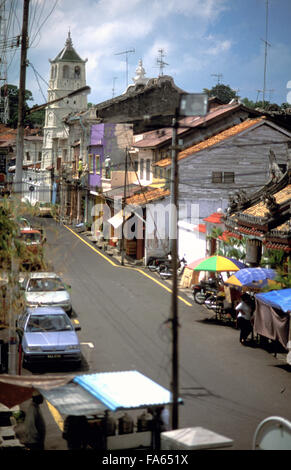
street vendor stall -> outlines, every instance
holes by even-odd
[[[274,341],[278,341],[288,353],[287,356],[287,362],[291,365],[291,338],[290,325],[291,303],[291,289],[281,289],[263,293],[256,294],[255,298],[256,300],[256,306],[254,318],[254,329],[255,333],[265,337]]]

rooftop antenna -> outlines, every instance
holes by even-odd
[[[112,98],[114,98],[115,94],[115,82],[117,79],[117,77],[113,77],[113,83],[112,94]]]
[[[128,87],[128,54],[131,53],[135,53],[135,49],[130,49],[132,50],[128,50],[118,53],[114,54],[117,55],[123,55],[123,53],[126,57],[126,87]]]
[[[158,51],[160,55],[157,60],[157,64],[159,65],[160,72],[159,70],[159,76],[163,76],[163,70],[165,66],[166,65],[170,65],[164,61],[165,54],[163,49],[159,49]]]
[[[211,76],[213,76],[217,78],[217,85],[221,84],[220,83],[221,78],[222,80],[223,74],[219,73],[217,74],[211,74]]]
[[[268,0],[266,0],[266,19],[265,34],[265,38],[264,40],[262,39],[265,45],[264,64],[264,75],[263,94],[263,105],[265,102],[266,84],[266,77],[267,59],[267,55],[268,45],[270,48],[271,44],[267,41],[268,37]]]

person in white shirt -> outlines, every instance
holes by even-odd
[[[252,331],[252,324],[251,320],[253,311],[250,303],[250,299],[248,294],[243,294],[241,297],[241,301],[236,307],[236,311],[238,312],[237,317],[237,325],[240,330],[240,343],[245,344],[247,339],[249,335]]]

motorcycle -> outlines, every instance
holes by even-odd
[[[160,266],[159,270],[159,274],[160,276],[163,280],[172,278],[173,273],[172,268],[172,264],[169,262],[162,265]],[[187,266],[187,262],[185,258],[184,257],[180,260],[178,260],[177,275],[180,276],[182,275],[184,271],[186,266]]]
[[[152,272],[156,272],[159,271],[160,267],[161,266],[163,265],[164,266],[166,262],[171,260],[171,256],[170,253],[166,256],[158,257],[153,257],[149,258],[147,265],[148,269]]]
[[[205,300],[205,304],[208,309],[213,310],[215,311],[216,319],[222,321],[226,321],[229,323],[235,323],[237,318],[236,313],[236,311],[230,307],[225,307],[224,300],[225,302],[225,294],[222,292],[216,292],[218,293],[214,293]]]
[[[207,281],[202,281],[198,284],[197,284],[192,287],[193,295],[194,300],[197,304],[202,305],[205,303],[208,298],[217,293],[219,288],[217,279],[210,279]]]

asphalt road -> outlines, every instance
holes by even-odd
[[[138,370],[169,389],[171,380],[172,335],[169,320],[171,305],[171,294],[149,277],[151,273],[144,268],[140,270],[120,266],[111,258],[105,259],[103,251],[94,250],[86,237],[74,235],[70,230],[57,224],[51,219],[42,219],[46,227],[47,242],[46,255],[52,269],[60,273],[65,281],[70,284],[74,311],[73,316],[79,320],[81,325],[79,337],[84,349],[84,360],[81,372],[115,371],[122,370]],[[179,427],[200,426],[216,432],[234,440],[233,450],[251,449],[254,433],[260,421],[270,416],[280,416],[291,420],[290,398],[291,394],[291,379],[290,368],[261,347],[244,347],[239,343],[238,331],[233,328],[206,321],[208,311],[186,298],[191,307],[179,300],[179,390],[184,403],[179,409]]]

